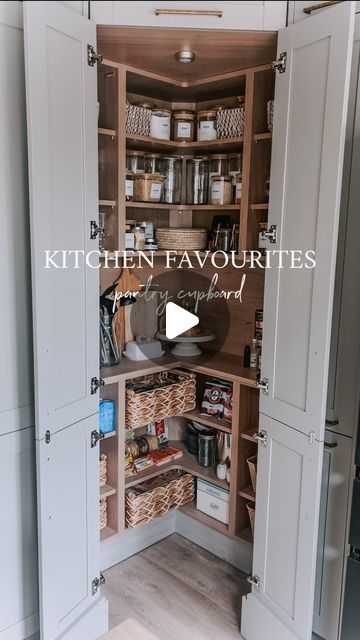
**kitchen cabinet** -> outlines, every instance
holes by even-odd
[[[131,25],[151,27],[197,28],[212,29],[271,30],[277,30],[285,26],[286,22],[287,3],[282,1],[278,2],[263,2],[259,1],[249,2],[181,2],[130,2],[90,1],[90,17],[98,24]],[[175,14],[168,13],[157,15],[155,10],[183,10],[184,14]],[[187,11],[202,11],[201,15],[186,15]],[[222,13],[220,15],[205,15],[205,11]]]

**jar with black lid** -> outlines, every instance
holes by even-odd
[[[212,467],[215,465],[216,457],[216,436],[214,432],[209,430],[207,431],[204,430],[199,433],[199,437],[198,460],[200,466],[207,467]]]

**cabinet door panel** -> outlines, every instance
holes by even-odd
[[[30,193],[35,362],[36,422],[37,438],[43,438],[46,430],[54,432],[97,411],[98,397],[91,394],[90,385],[91,378],[98,375],[98,270],[86,267],[84,258],[80,256],[78,268],[74,268],[74,255],[68,252],[87,252],[98,249],[97,240],[90,240],[90,220],[97,220],[98,197],[97,191],[96,86],[96,68],[87,65],[87,44],[96,44],[95,26],[84,18],[54,2],[26,2],[25,17],[27,103],[29,139]],[[52,260],[57,265],[69,268],[57,268],[45,258],[57,251]],[[68,262],[63,263],[63,254]]]
[[[351,55],[351,45],[354,17],[352,4],[347,3],[300,22],[279,32],[278,53],[287,52],[287,71],[277,76],[276,84],[269,223],[277,226],[278,237],[275,245],[270,245],[269,249],[288,251],[301,251],[303,260],[307,265],[306,252],[315,251],[316,268],[291,268],[291,260],[284,257],[284,269],[266,269],[264,313],[264,340],[262,366],[262,376],[269,379],[269,395],[261,395],[260,411],[307,434],[313,430],[318,438],[322,438],[325,422],[327,379],[323,372],[328,370],[330,333],[343,153]]]

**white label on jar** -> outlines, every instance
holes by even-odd
[[[241,183],[236,183],[236,199],[241,199],[242,189],[242,183],[240,182]]]
[[[126,180],[126,197],[132,197],[133,195],[133,181],[131,180]]]
[[[191,138],[191,123],[185,122],[178,122],[177,125],[177,136],[175,137],[187,138]]]
[[[212,200],[216,200],[222,202],[224,197],[224,183],[220,182],[213,182],[211,188],[211,198]]]
[[[153,199],[160,199],[161,193],[161,184],[153,183],[151,186],[150,198]]]
[[[163,139],[170,139],[170,116],[158,116],[153,114],[151,118],[150,131],[151,137]]]
[[[203,140],[211,140],[216,139],[216,126],[215,121],[202,121],[199,123],[198,132],[198,137],[200,141]]]

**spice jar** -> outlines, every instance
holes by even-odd
[[[229,164],[228,171],[228,175],[231,175],[232,179],[233,195],[233,199],[235,202],[236,194],[236,181],[238,174],[242,172],[242,153],[231,153],[228,157]]]
[[[242,190],[242,174],[240,173],[236,175],[235,196],[235,204],[241,204]]]
[[[135,250],[139,251],[143,251],[145,247],[145,232],[144,228],[139,225],[136,225],[133,230],[135,243]]]
[[[205,110],[198,112],[197,119],[198,123],[197,132],[197,137],[198,141],[211,140],[217,139],[217,110],[213,109],[211,110]]]
[[[160,173],[160,166],[161,154],[156,153],[152,153],[150,154],[145,154],[145,172],[154,174],[155,173]]]
[[[188,160],[186,165],[187,177],[187,204],[207,204],[208,196],[208,175],[209,165],[206,157],[199,157]]]
[[[207,467],[211,467],[215,465],[216,453],[216,437],[214,433],[210,431],[201,431],[199,434],[199,439],[198,460],[200,466]]]
[[[195,138],[195,113],[192,111],[181,110],[173,113],[173,140],[178,141],[193,141]]]
[[[145,167],[145,152],[127,150],[126,155],[126,168],[128,172],[135,174],[140,173],[144,173]]]
[[[131,173],[126,173],[125,188],[125,199],[128,203],[129,202],[133,200],[134,190],[134,175]]]
[[[151,113],[150,130],[150,136],[159,139],[170,140],[171,124],[171,111],[164,109],[156,109]]]
[[[231,176],[212,176],[211,195],[211,204],[218,205],[224,205],[232,203],[232,193]]]
[[[143,174],[136,174],[134,177],[134,200],[141,202],[160,202],[165,176],[160,174],[151,174],[145,173]]]
[[[172,204],[176,204],[180,203],[181,199],[182,173],[182,159],[175,156],[163,157],[160,162],[161,174],[165,175],[165,181],[161,199],[162,202]]]

